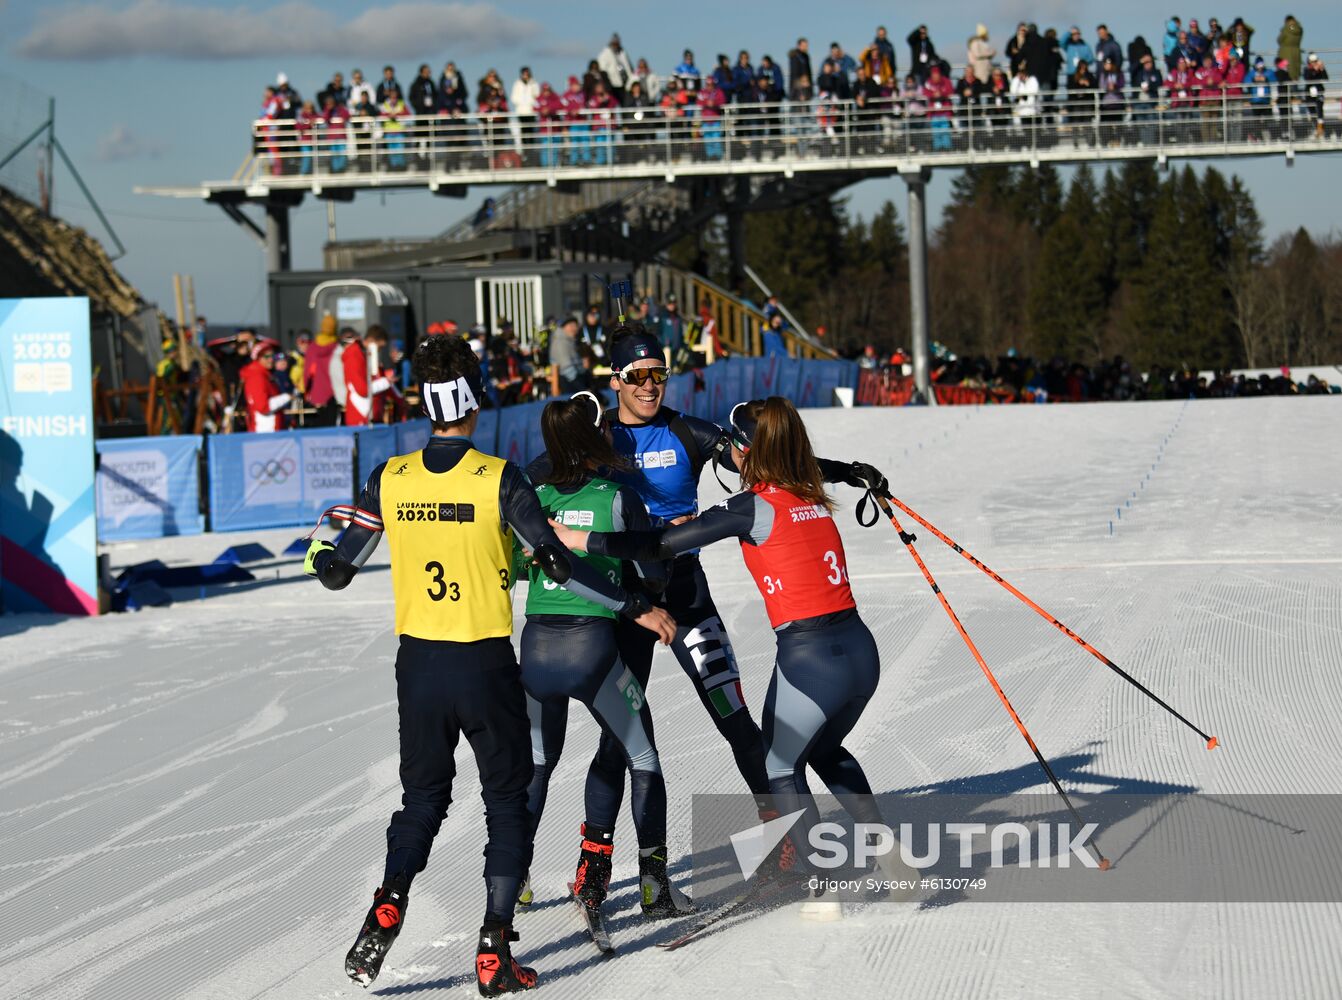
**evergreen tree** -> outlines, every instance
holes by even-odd
[[[1040,252],[1039,265],[1029,292],[1029,314],[1040,350],[1043,354],[1093,360],[1100,351],[1100,336],[1107,318],[1107,263],[1105,242],[1096,232],[1099,216],[1094,178],[1084,163],[1076,172],[1060,217],[1044,237]]]

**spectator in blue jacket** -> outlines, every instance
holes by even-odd
[[[1066,75],[1070,76],[1074,75],[1079,64],[1083,62],[1089,65],[1095,63],[1095,55],[1088,43],[1083,40],[1080,27],[1073,25],[1070,30],[1068,38],[1063,42],[1063,51],[1066,62]]]
[[[1172,68],[1177,62],[1177,49],[1179,42],[1179,35],[1182,29],[1181,19],[1174,15],[1166,23],[1163,41],[1163,55],[1167,68]]]
[[[751,93],[754,88],[755,72],[751,63],[748,51],[742,49],[738,54],[737,62],[732,71],[732,78],[730,90],[731,100],[738,103],[746,102],[752,99]]]
[[[681,88],[697,94],[701,77],[700,71],[694,62],[694,56],[692,50],[686,49],[683,53],[682,63],[678,64],[673,72]]]
[[[835,71],[843,76],[850,92],[856,77],[857,64],[853,57],[845,53],[839,42],[831,42],[829,59],[834,65]]]
[[[764,357],[789,357],[787,345],[782,332],[782,315],[777,313],[771,317],[768,326],[763,333],[762,340],[762,349]]]
[[[767,54],[762,57],[757,75],[769,78],[768,92],[770,101],[779,102],[785,100],[786,92],[784,76],[781,68]]]
[[[717,58],[717,65],[712,75],[717,86],[722,92],[726,102],[730,103],[734,98],[735,91],[734,86],[734,73],[726,54],[719,54]]]
[[[677,296],[673,293],[668,295],[656,321],[656,329],[659,342],[673,363],[684,344],[685,324],[683,317],[678,312]]]
[[[1112,60],[1116,70],[1121,70],[1123,65],[1123,53],[1122,48],[1116,39],[1111,35],[1106,25],[1100,24],[1097,28],[1098,39],[1095,48],[1095,54],[1098,61],[1102,66],[1107,61]]]

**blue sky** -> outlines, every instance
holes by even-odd
[[[1104,20],[1124,45],[1139,33],[1155,48],[1170,13],[1201,19],[1214,12],[1224,25],[1240,15],[1257,28],[1254,48],[1274,52],[1277,29],[1288,9],[1304,24],[1306,49],[1342,50],[1342,4],[1320,1],[1208,11],[1135,0],[1126,3],[1005,0],[985,19],[983,5],[951,0],[901,14],[894,5],[852,0],[846,3],[592,2],[560,5],[524,0],[506,3],[328,2],[245,0],[109,0],[103,3],[0,0],[4,30],[0,68],[0,135],[8,135],[16,122],[40,122],[42,93],[57,99],[58,134],[130,252],[117,264],[142,293],[171,312],[173,271],[193,274],[199,308],[214,321],[265,321],[264,266],[262,250],[218,209],[201,203],[135,196],[133,185],[182,185],[230,177],[248,151],[248,124],[256,113],[262,88],[283,70],[306,97],[316,93],[334,71],[360,66],[371,80],[390,61],[406,84],[421,61],[438,71],[449,58],[461,65],[471,84],[493,65],[509,83],[524,62],[542,79],[561,80],[595,55],[615,29],[630,52],[665,74],[688,46],[709,66],[716,53],[748,48],[755,60],[766,52],[782,62],[800,34],[810,38],[813,52],[835,39],[855,53],[870,40],[878,23],[888,26],[903,67],[908,57],[902,38],[923,21],[942,54],[958,63],[975,24],[983,19],[1000,50],[1020,18],[1063,29],[1076,22],[1093,42],[1094,26]],[[1319,234],[1342,229],[1341,157],[1299,157],[1291,171],[1277,158],[1225,164],[1246,179],[1272,236],[1304,225]],[[434,234],[474,209],[486,191],[472,190],[465,202],[422,194],[367,195],[337,209],[340,238]],[[294,216],[294,266],[318,268],[326,226],[325,203],[309,199]],[[891,179],[849,188],[851,209],[864,216],[892,197],[904,215],[903,184]],[[56,213],[103,235],[68,174],[57,168]],[[938,218],[951,182],[944,171],[930,185],[932,221]],[[7,169],[0,182],[32,185]],[[1325,59],[1342,65],[1340,50]]]

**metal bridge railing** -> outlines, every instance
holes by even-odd
[[[866,103],[824,100],[800,103],[729,105],[716,112],[689,106],[590,110],[566,120],[518,120],[509,116],[354,118],[345,123],[307,125],[288,119],[265,119],[252,123],[253,158],[245,182],[264,183],[270,178],[292,178],[297,182],[353,175],[460,174],[499,173],[525,167],[600,176],[603,168],[636,167],[639,173],[691,163],[733,165],[782,160],[835,161],[837,167],[870,156],[915,157],[932,165],[941,156],[959,161],[977,153],[1030,155],[1109,148],[1196,147],[1210,152],[1252,153],[1264,144],[1342,143],[1342,84],[1297,82],[1256,91],[1251,83],[1241,84],[1241,93],[1151,95],[1131,88],[1119,93],[1055,91],[1013,99],[1009,94],[985,95],[973,102],[896,97]]]

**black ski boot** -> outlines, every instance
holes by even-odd
[[[582,829],[583,837],[579,862],[571,888],[573,895],[590,909],[599,910],[606,897],[612,870],[613,833],[583,824]]]
[[[508,993],[532,989],[537,985],[537,975],[534,969],[518,964],[511,954],[510,943],[518,940],[518,934],[507,924],[487,924],[481,928],[476,957],[477,983],[479,994],[484,997],[493,997]]]
[[[692,902],[670,882],[666,865],[667,848],[663,845],[654,848],[642,849],[639,857],[641,905],[643,916],[650,920],[659,920],[686,915],[695,912]]]
[[[345,970],[350,979],[367,988],[376,979],[388,951],[400,932],[408,904],[408,886],[403,882],[393,881],[375,890],[373,903],[366,917],[359,935],[345,960]]]

